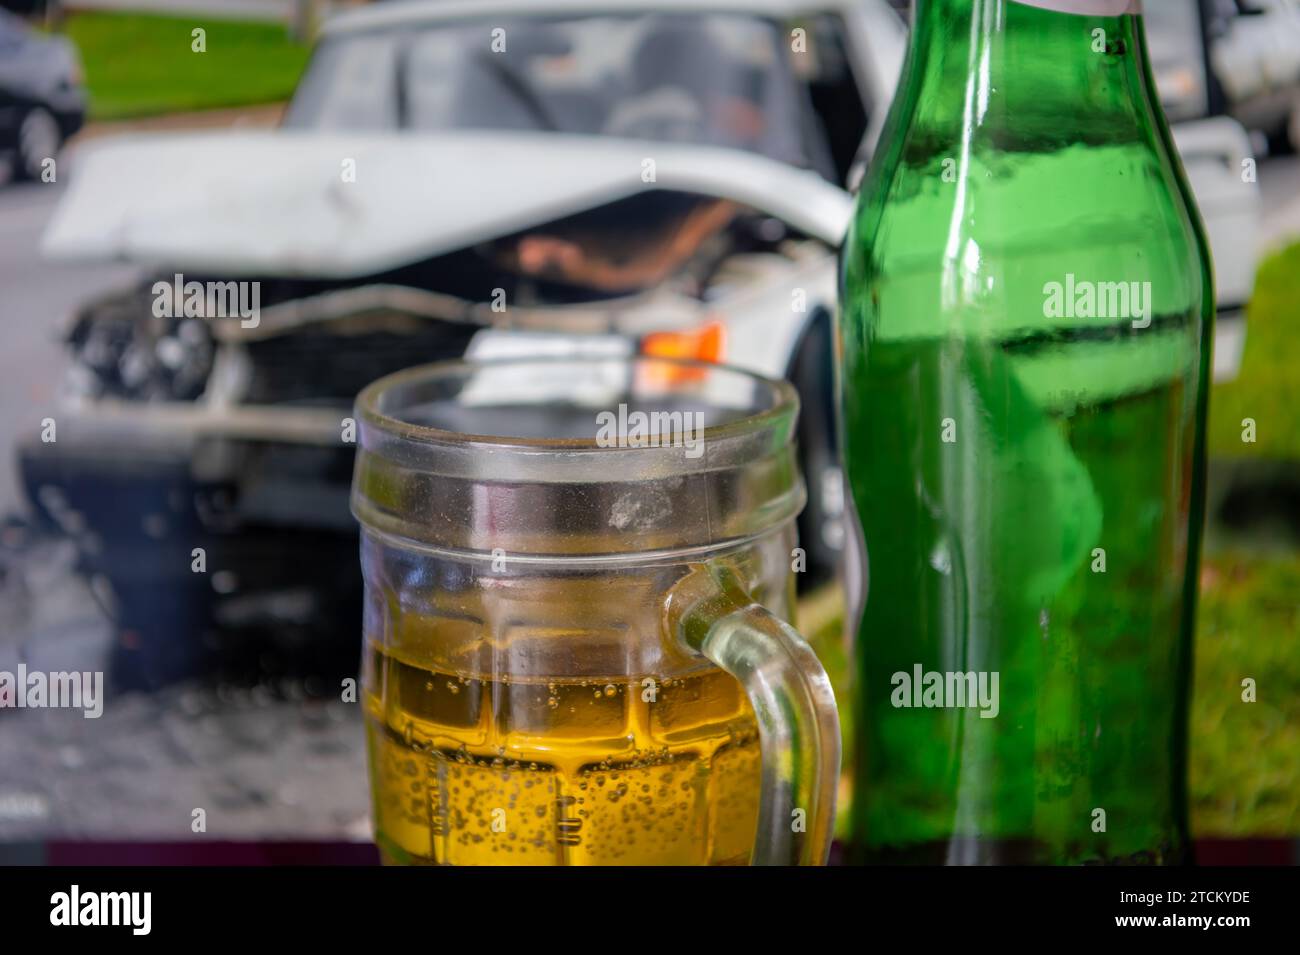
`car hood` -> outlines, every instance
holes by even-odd
[[[55,259],[82,261],[123,261],[210,273],[351,278],[376,273],[514,232],[639,193],[659,189],[717,196],[752,206],[834,246],[840,242],[852,208],[851,196],[813,173],[738,150],[546,133],[474,133],[343,135],[274,130],[171,135],[126,135],[87,144],[75,154],[72,180],[43,237],[42,252]]]

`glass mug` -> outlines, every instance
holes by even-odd
[[[581,358],[438,363],[373,382],[357,399],[359,441],[352,493],[365,583],[363,687],[376,839],[386,862],[412,864],[822,864],[829,851],[840,758],[839,722],[830,683],[816,656],[792,627],[794,522],[805,498],[791,442],[799,406],[791,386],[723,366],[653,358]]]

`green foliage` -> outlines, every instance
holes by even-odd
[[[1204,561],[1198,627],[1190,751],[1190,794],[1194,836],[1280,835],[1300,833],[1300,554],[1259,556],[1234,551]],[[1243,702],[1242,680],[1249,678],[1256,682],[1256,702]]]
[[[1263,458],[1277,460],[1300,460],[1300,244],[1294,245],[1265,261],[1259,270],[1247,318],[1245,350],[1239,375],[1235,381],[1215,386],[1211,395],[1208,447],[1211,458]],[[1256,442],[1242,442],[1242,419],[1251,418],[1256,422]]]

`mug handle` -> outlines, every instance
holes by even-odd
[[[795,629],[751,598],[734,569],[718,561],[695,564],[670,592],[664,618],[668,633],[736,678],[744,689],[757,718],[761,756],[761,787],[757,829],[751,865],[822,865],[827,861],[833,832],[840,765],[840,733],[838,713],[829,678],[812,649]]]

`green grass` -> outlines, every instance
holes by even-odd
[[[1207,536],[1198,622],[1190,762],[1191,809],[1194,833],[1201,835],[1300,834],[1300,555],[1279,519],[1267,526],[1257,523],[1246,533],[1213,526]],[[1251,468],[1300,465],[1300,243],[1267,259],[1260,267],[1248,312],[1245,351],[1237,380],[1213,386],[1207,448],[1220,485],[1250,480]],[[1248,677],[1257,681],[1257,703],[1243,703],[1241,682]],[[1255,420],[1256,442],[1241,440],[1246,417]],[[1276,493],[1276,489],[1258,485],[1254,493]]]
[[[1198,624],[1190,748],[1190,792],[1193,834],[1200,836],[1300,834],[1300,554],[1261,556],[1234,551],[1205,559]],[[1256,702],[1243,702],[1243,679],[1256,681]]]
[[[285,25],[187,17],[86,12],[69,16],[64,30],[80,49],[90,98],[90,118],[94,120],[128,119],[177,112],[268,103],[288,99],[306,62],[309,46],[291,40]],[[206,53],[193,52],[191,31],[199,26],[206,30]]]
[[[844,839],[848,836],[852,794],[850,769],[853,747],[853,730],[850,701],[852,668],[843,637],[843,597],[839,586],[831,583],[809,593],[799,602],[796,618],[798,628],[818,656],[830,678],[840,715],[842,743],[842,767],[835,830],[837,838]]]
[[[1212,527],[1204,566],[1198,627],[1190,763],[1191,803],[1194,833],[1210,835],[1291,834],[1300,832],[1300,553],[1292,546],[1277,546],[1282,527],[1254,527],[1249,538]],[[1238,379],[1213,387],[1207,448],[1222,483],[1242,480],[1252,462],[1300,463],[1300,247],[1297,243],[1262,263],[1248,313],[1246,346]],[[1257,682],[1257,703],[1243,702],[1241,681],[1249,677]],[[1255,421],[1256,442],[1243,442],[1243,420]],[[1231,541],[1231,547],[1215,553],[1215,541]]]
[[[1300,554],[1256,555],[1233,551],[1204,559],[1196,641],[1194,689],[1191,717],[1189,784],[1192,831],[1195,837],[1279,836],[1300,833]],[[837,589],[827,587],[801,602],[799,621],[831,677],[840,706],[845,740],[845,769],[836,835],[846,837],[851,788],[848,772],[853,742],[849,702],[850,667],[840,636],[842,607]],[[1256,684],[1256,703],[1242,701],[1242,680],[1250,677]]]
[[[1300,461],[1300,276],[1300,243],[1266,260],[1260,268],[1248,312],[1246,345],[1240,373],[1235,381],[1215,386],[1211,396],[1208,447],[1211,458],[1249,458]],[[1248,443],[1242,441],[1242,419],[1253,418],[1256,426],[1256,442]]]

